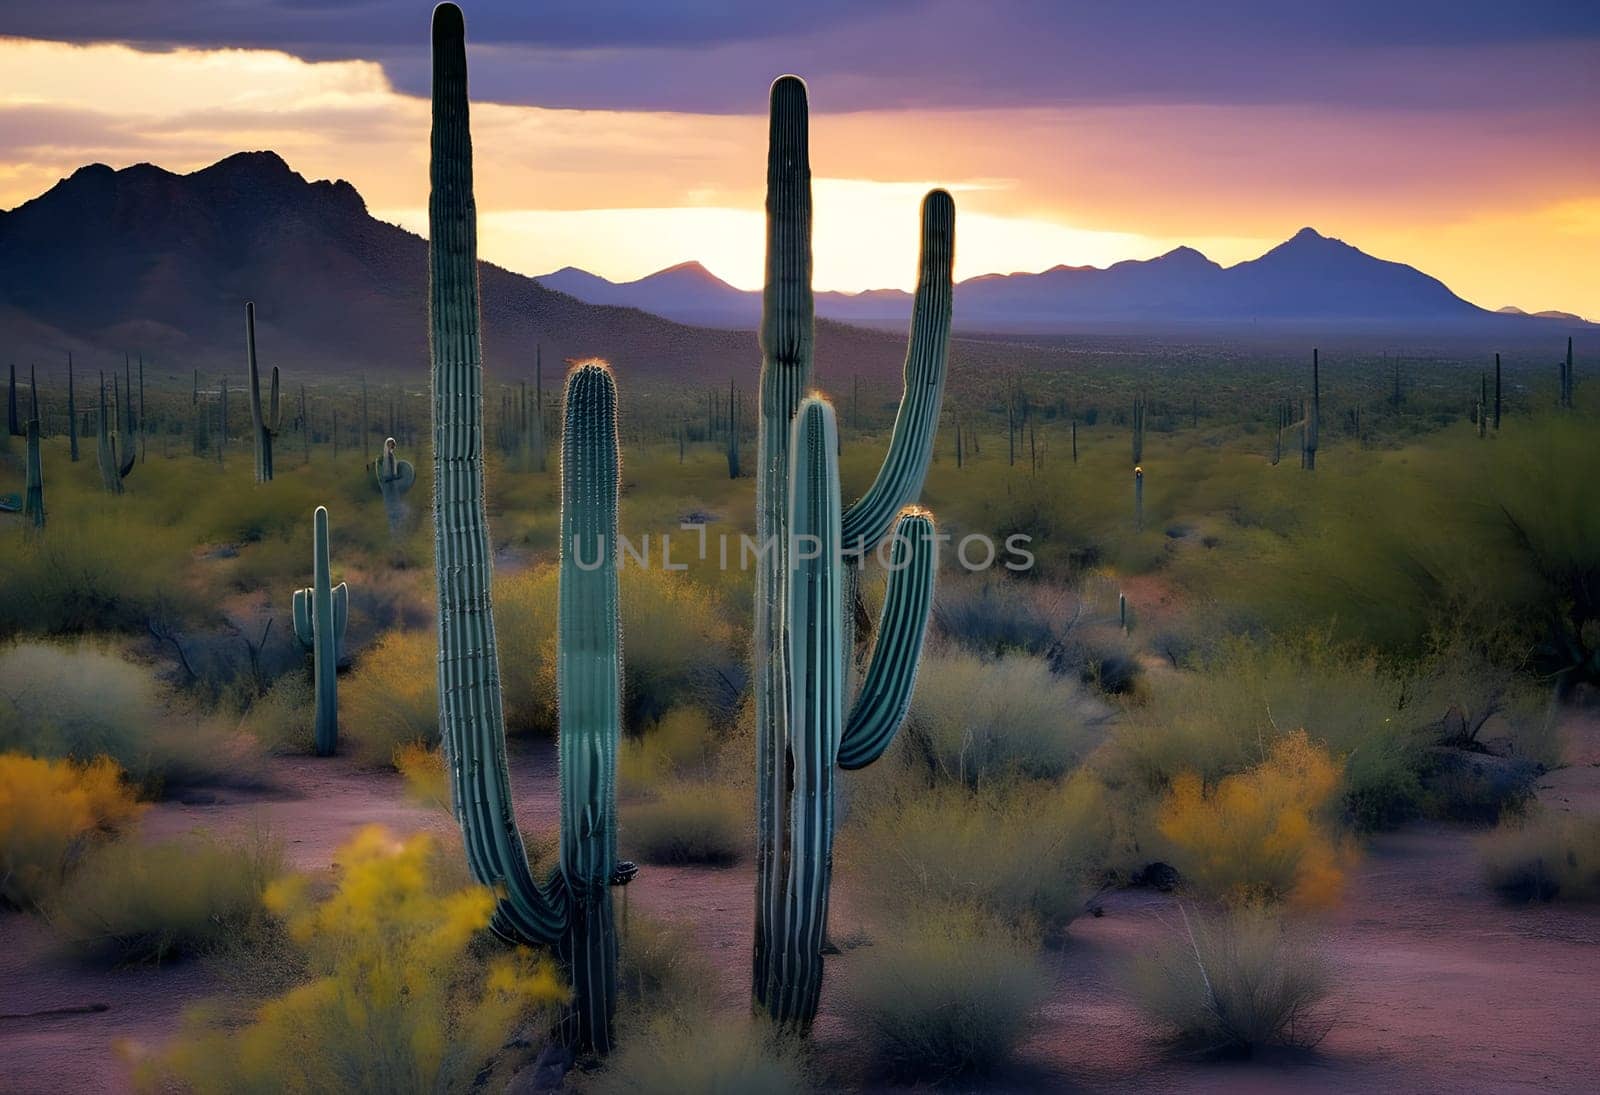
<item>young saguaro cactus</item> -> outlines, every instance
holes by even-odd
[[[113,406],[108,415],[103,372],[100,383],[98,420],[97,461],[103,484],[109,493],[123,494],[123,481],[131,472],[135,463],[136,449],[133,440],[112,429],[112,415],[120,416],[115,408],[121,404],[116,379],[113,373]]]
[[[403,497],[414,485],[416,476],[414,465],[409,461],[397,458],[395,437],[386,438],[383,452],[375,467],[376,482],[383,499],[386,514],[392,531],[398,528],[405,512]]]
[[[255,478],[260,484],[273,480],[273,441],[282,425],[282,408],[280,398],[280,371],[275,365],[271,371],[268,409],[263,413],[256,348],[255,311],[253,301],[245,304],[246,314],[249,394],[255,459]]]
[[[845,511],[839,503],[836,418],[828,402],[812,395],[814,313],[807,91],[799,77],[783,76],[770,89],[766,278],[763,301],[756,512],[761,557],[756,573],[754,634],[757,740],[757,904],[752,988],[755,1005],[782,1025],[806,1030],[815,1016],[822,980],[821,951],[827,916],[833,837],[833,766],[862,767],[877,758],[890,742],[908,706],[931,601],[936,548],[929,517],[901,511],[919,497],[929,463],[942,399],[951,323],[954,204],[947,192],[935,189],[923,201],[921,252],[902,400],[883,467],[864,497]],[[842,587],[854,579],[850,562],[876,547],[890,531],[895,526],[895,563],[870,666],[848,716],[844,715],[851,640]]]
[[[490,584],[491,570],[484,489],[481,326],[463,16],[457,6],[444,2],[433,16],[433,113],[430,209],[430,299],[435,477],[433,510],[438,601],[441,734],[449,766],[453,803],[473,876],[500,893],[492,928],[509,941],[557,947],[568,968],[575,998],[558,1034],[574,1049],[605,1054],[612,1046],[616,991],[616,946],[610,886],[627,882],[636,867],[615,861],[615,762],[619,734],[621,671],[616,560],[616,509],[620,468],[614,380],[602,362],[583,362],[568,375],[562,454],[562,543],[557,675],[559,690],[562,824],[560,868],[541,884],[530,871],[511,798]]]
[[[314,747],[317,756],[329,756],[336,752],[338,733],[337,686],[338,649],[345,633],[348,616],[348,585],[342,581],[337,587],[331,584],[328,511],[320,505],[314,514],[313,583],[312,587],[296,590],[293,595],[292,614],[294,634],[300,645],[312,654],[315,695]]]

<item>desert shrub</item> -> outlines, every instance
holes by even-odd
[[[187,559],[193,546],[182,530],[145,523],[139,529],[139,550],[129,550],[125,511],[96,504],[72,515],[69,533],[13,542],[7,550],[7,581],[0,586],[0,634],[77,635],[95,631],[143,635],[150,624],[178,626],[202,622],[211,614],[202,592],[187,584],[174,560]],[[57,520],[66,519],[59,509],[51,510]]]
[[[704,710],[696,707],[679,707],[666,712],[659,721],[636,737],[626,739],[622,744],[618,760],[618,779],[626,790],[650,791],[672,776],[711,777],[716,761],[716,744],[709,720]]]
[[[1115,730],[1116,753],[1126,777],[1160,789],[1181,772],[1191,772],[1210,783],[1266,760],[1274,741],[1300,728],[1344,763],[1343,807],[1361,827],[1377,827],[1417,812],[1423,797],[1418,775],[1425,764],[1429,735],[1406,700],[1415,683],[1366,656],[1330,644],[1323,635],[1269,645],[1242,640],[1229,640],[1197,671],[1167,675],[1142,705],[1132,706]]]
[[[1075,627],[1052,654],[1052,667],[1062,673],[1074,674],[1082,681],[1109,695],[1130,695],[1138,689],[1143,676],[1143,668],[1138,659],[1137,644],[1117,626],[1104,622],[1087,622]]]
[[[37,906],[59,886],[76,860],[96,841],[134,820],[142,809],[124,783],[116,763],[103,757],[86,764],[7,753],[0,753],[0,904],[21,908]]]
[[[1600,901],[1600,819],[1542,812],[1534,817],[1504,823],[1481,839],[1479,848],[1486,878],[1493,889],[1509,897],[1524,900]]]
[[[879,798],[863,795],[842,838],[848,847],[842,858],[873,902],[895,919],[908,917],[931,905],[950,902],[974,904],[1011,923],[1023,923],[1048,936],[1059,932],[1083,911],[1103,875],[1113,834],[1104,789],[1089,776],[1081,774],[1060,785],[993,786],[974,792],[947,784],[893,789]]]
[[[449,811],[451,807],[451,790],[443,752],[414,741],[398,746],[393,755],[393,764],[403,778],[408,797],[420,804]]]
[[[903,735],[910,753],[922,759],[935,774],[970,786],[1015,775],[1044,779],[1059,776],[1080,761],[1097,741],[1104,709],[1072,683],[1054,676],[1043,659],[1013,653],[995,660],[959,653],[925,653]]]
[[[937,589],[933,615],[940,632],[952,642],[976,654],[994,658],[1008,652],[1046,654],[1056,642],[1058,629],[1070,623],[1075,608],[1061,591],[1013,580],[990,577],[981,580],[944,582]]]
[[[241,729],[255,738],[261,746],[275,753],[311,753],[314,749],[314,722],[315,700],[312,683],[304,672],[292,671],[276,680],[264,695],[251,705],[241,722]]]
[[[152,1091],[174,1083],[196,1092],[340,1091],[366,1093],[459,1091],[490,1083],[502,1048],[515,1028],[533,1019],[551,1020],[568,995],[549,961],[524,949],[507,952],[477,941],[492,915],[494,895],[484,887],[450,890],[437,883],[432,839],[423,834],[399,841],[379,827],[369,827],[338,852],[340,875],[333,893],[318,901],[303,877],[291,877],[267,888],[267,906],[288,922],[291,937],[307,954],[311,979],[262,1005],[248,1025],[238,1029],[208,1023],[205,1014],[191,1017],[182,1038],[141,1070],[140,1085]]]
[[[620,1004],[625,1014],[634,1016],[708,1009],[715,989],[713,973],[700,957],[689,931],[681,926],[660,923],[635,911],[628,916],[621,936],[618,966],[618,984]]]
[[[433,633],[425,631],[389,631],[361,656],[354,671],[339,682],[341,752],[348,752],[365,765],[391,765],[397,749],[408,744],[432,744],[438,737],[437,641]]]
[[[779,1036],[746,1018],[719,1018],[692,1012],[662,1014],[630,1034],[604,1068],[582,1087],[599,1095],[674,1095],[691,1092],[713,1095],[798,1095],[813,1089],[809,1067],[799,1043]]]
[[[745,817],[742,804],[728,789],[705,783],[684,781],[665,786],[654,799],[624,806],[620,826],[627,848],[649,863],[685,863],[728,864],[737,859],[745,841]]]
[[[1048,984],[1029,942],[966,909],[937,906],[854,958],[846,988],[846,1011],[863,1032],[873,1059],[882,1072],[899,1079],[943,1080],[990,1074],[1005,1063],[1029,1029],[1034,1012],[1046,995]]]
[[[1195,772],[1176,776],[1159,809],[1156,824],[1174,866],[1188,883],[1207,895],[1238,901],[1290,899],[1301,904],[1325,904],[1337,898],[1343,883],[1342,854],[1326,815],[1340,788],[1340,769],[1324,749],[1312,743],[1303,730],[1275,740],[1266,760],[1246,772],[1230,775],[1209,788]]]
[[[1172,935],[1133,963],[1130,980],[1135,998],[1145,1012],[1185,1048],[1208,1054],[1246,1054],[1259,1047],[1275,1044],[1308,1047],[1321,1040],[1329,1025],[1316,1009],[1329,990],[1331,975],[1327,962],[1312,945],[1277,916],[1257,907],[1244,907],[1205,921],[1184,913],[1182,923]]]
[[[621,571],[619,608],[626,655],[624,659],[625,721],[631,726],[656,721],[673,708],[701,704],[711,699],[730,703],[740,662],[734,632],[713,592],[680,573],[626,566]],[[555,644],[557,617],[558,571],[546,565],[509,576],[495,586],[496,614],[508,726],[512,729],[553,735],[556,729]]]
[[[262,775],[241,743],[204,721],[166,710],[162,692],[146,668],[130,663],[113,650],[81,642],[72,646],[25,641],[0,652],[0,749],[85,761],[108,755],[149,794],[207,782],[254,783]]]
[[[266,886],[283,871],[282,845],[257,832],[244,840],[222,841],[202,833],[152,845],[128,839],[111,843],[86,858],[50,904],[48,915],[56,935],[76,954],[114,964],[158,962],[174,956],[209,951],[265,913],[261,899]]]

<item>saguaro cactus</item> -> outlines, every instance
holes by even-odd
[[[282,425],[282,409],[280,401],[280,371],[275,365],[271,371],[269,405],[263,414],[256,349],[254,302],[246,302],[246,311],[248,374],[255,461],[255,478],[260,484],[273,480],[273,441]]]
[[[69,350],[67,355],[68,373],[67,411],[68,421],[70,462],[78,462],[80,456],[79,443],[79,428],[75,395],[75,384],[72,354]]]
[[[17,395],[16,368],[15,364],[10,364],[10,370],[8,392],[8,432],[10,436],[24,436],[24,430],[20,419]]]
[[[1320,382],[1319,351],[1314,347],[1313,356],[1312,395],[1309,408],[1306,413],[1303,431],[1303,467],[1307,470],[1314,470],[1319,440],[1320,412]]]
[[[392,531],[397,529],[404,516],[405,509],[403,497],[413,486],[416,478],[414,466],[409,461],[396,458],[396,440],[391,437],[386,440],[383,453],[375,467],[376,481],[384,502],[385,510]]]
[[[463,16],[455,4],[443,3],[433,16],[433,113],[430,208],[430,306],[435,457],[434,516],[438,605],[441,732],[449,764],[453,802],[473,876],[501,894],[491,926],[509,941],[558,946],[569,969],[575,1000],[559,1034],[572,1047],[606,1054],[612,1045],[616,989],[616,944],[609,886],[626,882],[636,867],[615,861],[615,762],[620,716],[620,652],[616,574],[616,503],[620,469],[614,380],[603,363],[578,365],[568,377],[562,468],[562,546],[558,632],[562,826],[560,868],[542,885],[532,877],[511,800],[490,586],[490,548],[484,499],[482,371],[476,240]]]
[[[1500,354],[1496,352],[1495,359],[1494,400],[1493,411],[1493,425],[1496,432],[1500,431],[1502,416],[1502,371]]]
[[[123,481],[132,471],[136,457],[135,447],[131,439],[112,429],[111,415],[121,416],[114,407],[121,403],[116,380],[113,373],[113,408],[108,412],[103,372],[100,381],[98,421],[97,461],[103,484],[109,493],[123,494]]]
[[[24,513],[35,529],[42,529],[45,524],[42,467],[40,447],[41,429],[36,375],[30,369],[30,412],[26,427],[26,479]]]
[[[814,301],[811,285],[811,212],[807,92],[800,78],[785,75],[772,84],[769,134],[766,277],[762,323],[756,514],[762,555],[756,573],[754,626],[757,742],[757,900],[753,982],[754,1004],[781,1024],[805,1030],[815,1016],[822,980],[821,948],[826,924],[833,838],[833,766],[864,767],[886,749],[908,706],[931,599],[936,550],[928,516],[901,511],[919,496],[930,460],[945,376],[951,315],[954,206],[949,194],[936,189],[923,200],[921,255],[902,400],[888,451],[876,481],[854,506],[841,512],[837,468],[837,427],[832,407],[812,389]],[[852,577],[848,561],[873,549],[891,529],[896,525],[895,560],[873,657],[848,718],[844,715],[850,635],[841,589]]]
[[[1145,436],[1146,402],[1141,395],[1134,399],[1132,411],[1132,463],[1136,466],[1142,463]]]
[[[1134,466],[1134,506],[1136,531],[1142,532],[1143,526],[1143,504],[1144,474],[1142,466]]]
[[[292,607],[293,630],[298,643],[312,654],[315,695],[314,747],[317,756],[330,756],[336,751],[338,734],[337,686],[338,649],[345,633],[348,615],[348,586],[343,581],[336,587],[331,584],[328,513],[326,507],[318,506],[314,515],[313,586],[294,591]]]

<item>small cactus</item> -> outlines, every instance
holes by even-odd
[[[342,582],[336,587],[331,585],[328,513],[326,507],[318,506],[314,515],[313,586],[294,591],[292,606],[293,631],[297,642],[312,655],[315,693],[315,751],[317,756],[330,756],[336,751],[338,728],[337,699],[337,672],[338,650],[345,633],[348,615],[348,586]]]
[[[375,467],[376,481],[383,500],[391,531],[397,530],[404,517],[405,507],[403,497],[414,485],[416,477],[414,465],[409,461],[396,458],[396,438],[391,437],[386,439],[383,452]]]
[[[282,409],[280,399],[280,371],[275,365],[271,372],[268,410],[263,413],[256,349],[254,302],[246,302],[247,348],[249,393],[255,456],[255,478],[260,484],[273,480],[273,441],[282,425]]]

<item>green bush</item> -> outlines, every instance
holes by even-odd
[[[144,807],[135,801],[116,764],[104,756],[86,764],[27,756],[19,753],[0,753],[0,906],[31,908],[41,905],[60,886],[72,868],[93,845],[135,820]]]
[[[1600,902],[1600,818],[1543,812],[1533,817],[1504,823],[1479,841],[1485,875],[1491,887],[1510,898],[1522,900]]]
[[[1049,987],[1030,943],[967,910],[934,907],[853,958],[845,990],[845,1012],[864,1035],[875,1065],[895,1079],[938,1081],[991,1074],[1006,1063],[1029,1030]]]
[[[907,721],[902,731],[908,751],[941,777],[970,786],[1014,776],[1049,779],[1060,776],[1082,760],[1098,741],[1106,711],[1074,684],[1053,675],[1044,659],[1013,653],[993,660],[962,652],[925,653]]]
[[[153,845],[125,839],[108,845],[89,857],[73,874],[47,911],[54,932],[70,950],[82,956],[116,965],[151,962],[208,951],[247,929],[252,920],[265,915],[261,899],[266,886],[284,871],[282,845],[259,832],[241,841],[223,841],[202,833]]]
[[[1185,1048],[1212,1055],[1247,1054],[1264,1045],[1313,1046],[1326,1034],[1330,1022],[1317,1011],[1331,986],[1330,966],[1313,945],[1274,914],[1249,906],[1208,920],[1190,916],[1180,908],[1182,919],[1175,932],[1149,953],[1136,959],[1129,974],[1136,1000],[1146,1013]]]
[[[582,1089],[601,1095],[684,1095],[691,1092],[707,1095],[796,1095],[813,1090],[810,1070],[799,1044],[779,1037],[747,1019],[717,1018],[694,1012],[660,1015],[630,1034],[601,1071],[584,1084]]]
[[[24,641],[0,652],[0,750],[87,761],[99,756],[111,757],[147,794],[170,793],[185,787],[205,784],[256,785],[266,777],[248,744],[187,712],[172,710],[149,670],[122,658],[115,650],[81,642],[71,645]]]
[[[1082,913],[1105,873],[1114,836],[1108,800],[1103,788],[1085,773],[1061,785],[991,786],[974,793],[958,786],[904,787],[877,795],[863,795],[844,833],[842,859],[869,899],[894,919],[910,917],[930,905],[954,902],[974,905],[1010,923],[1021,923],[1049,936],[1057,934]]]
[[[737,859],[747,840],[744,807],[730,790],[711,784],[684,781],[665,786],[654,799],[623,806],[620,828],[626,848],[647,862],[667,864],[696,863],[726,865]]]
[[[659,721],[638,736],[624,740],[619,755],[619,779],[625,790],[647,792],[657,789],[665,781],[677,776],[712,780],[717,764],[716,741],[707,714],[699,707],[679,707],[665,713]]]

